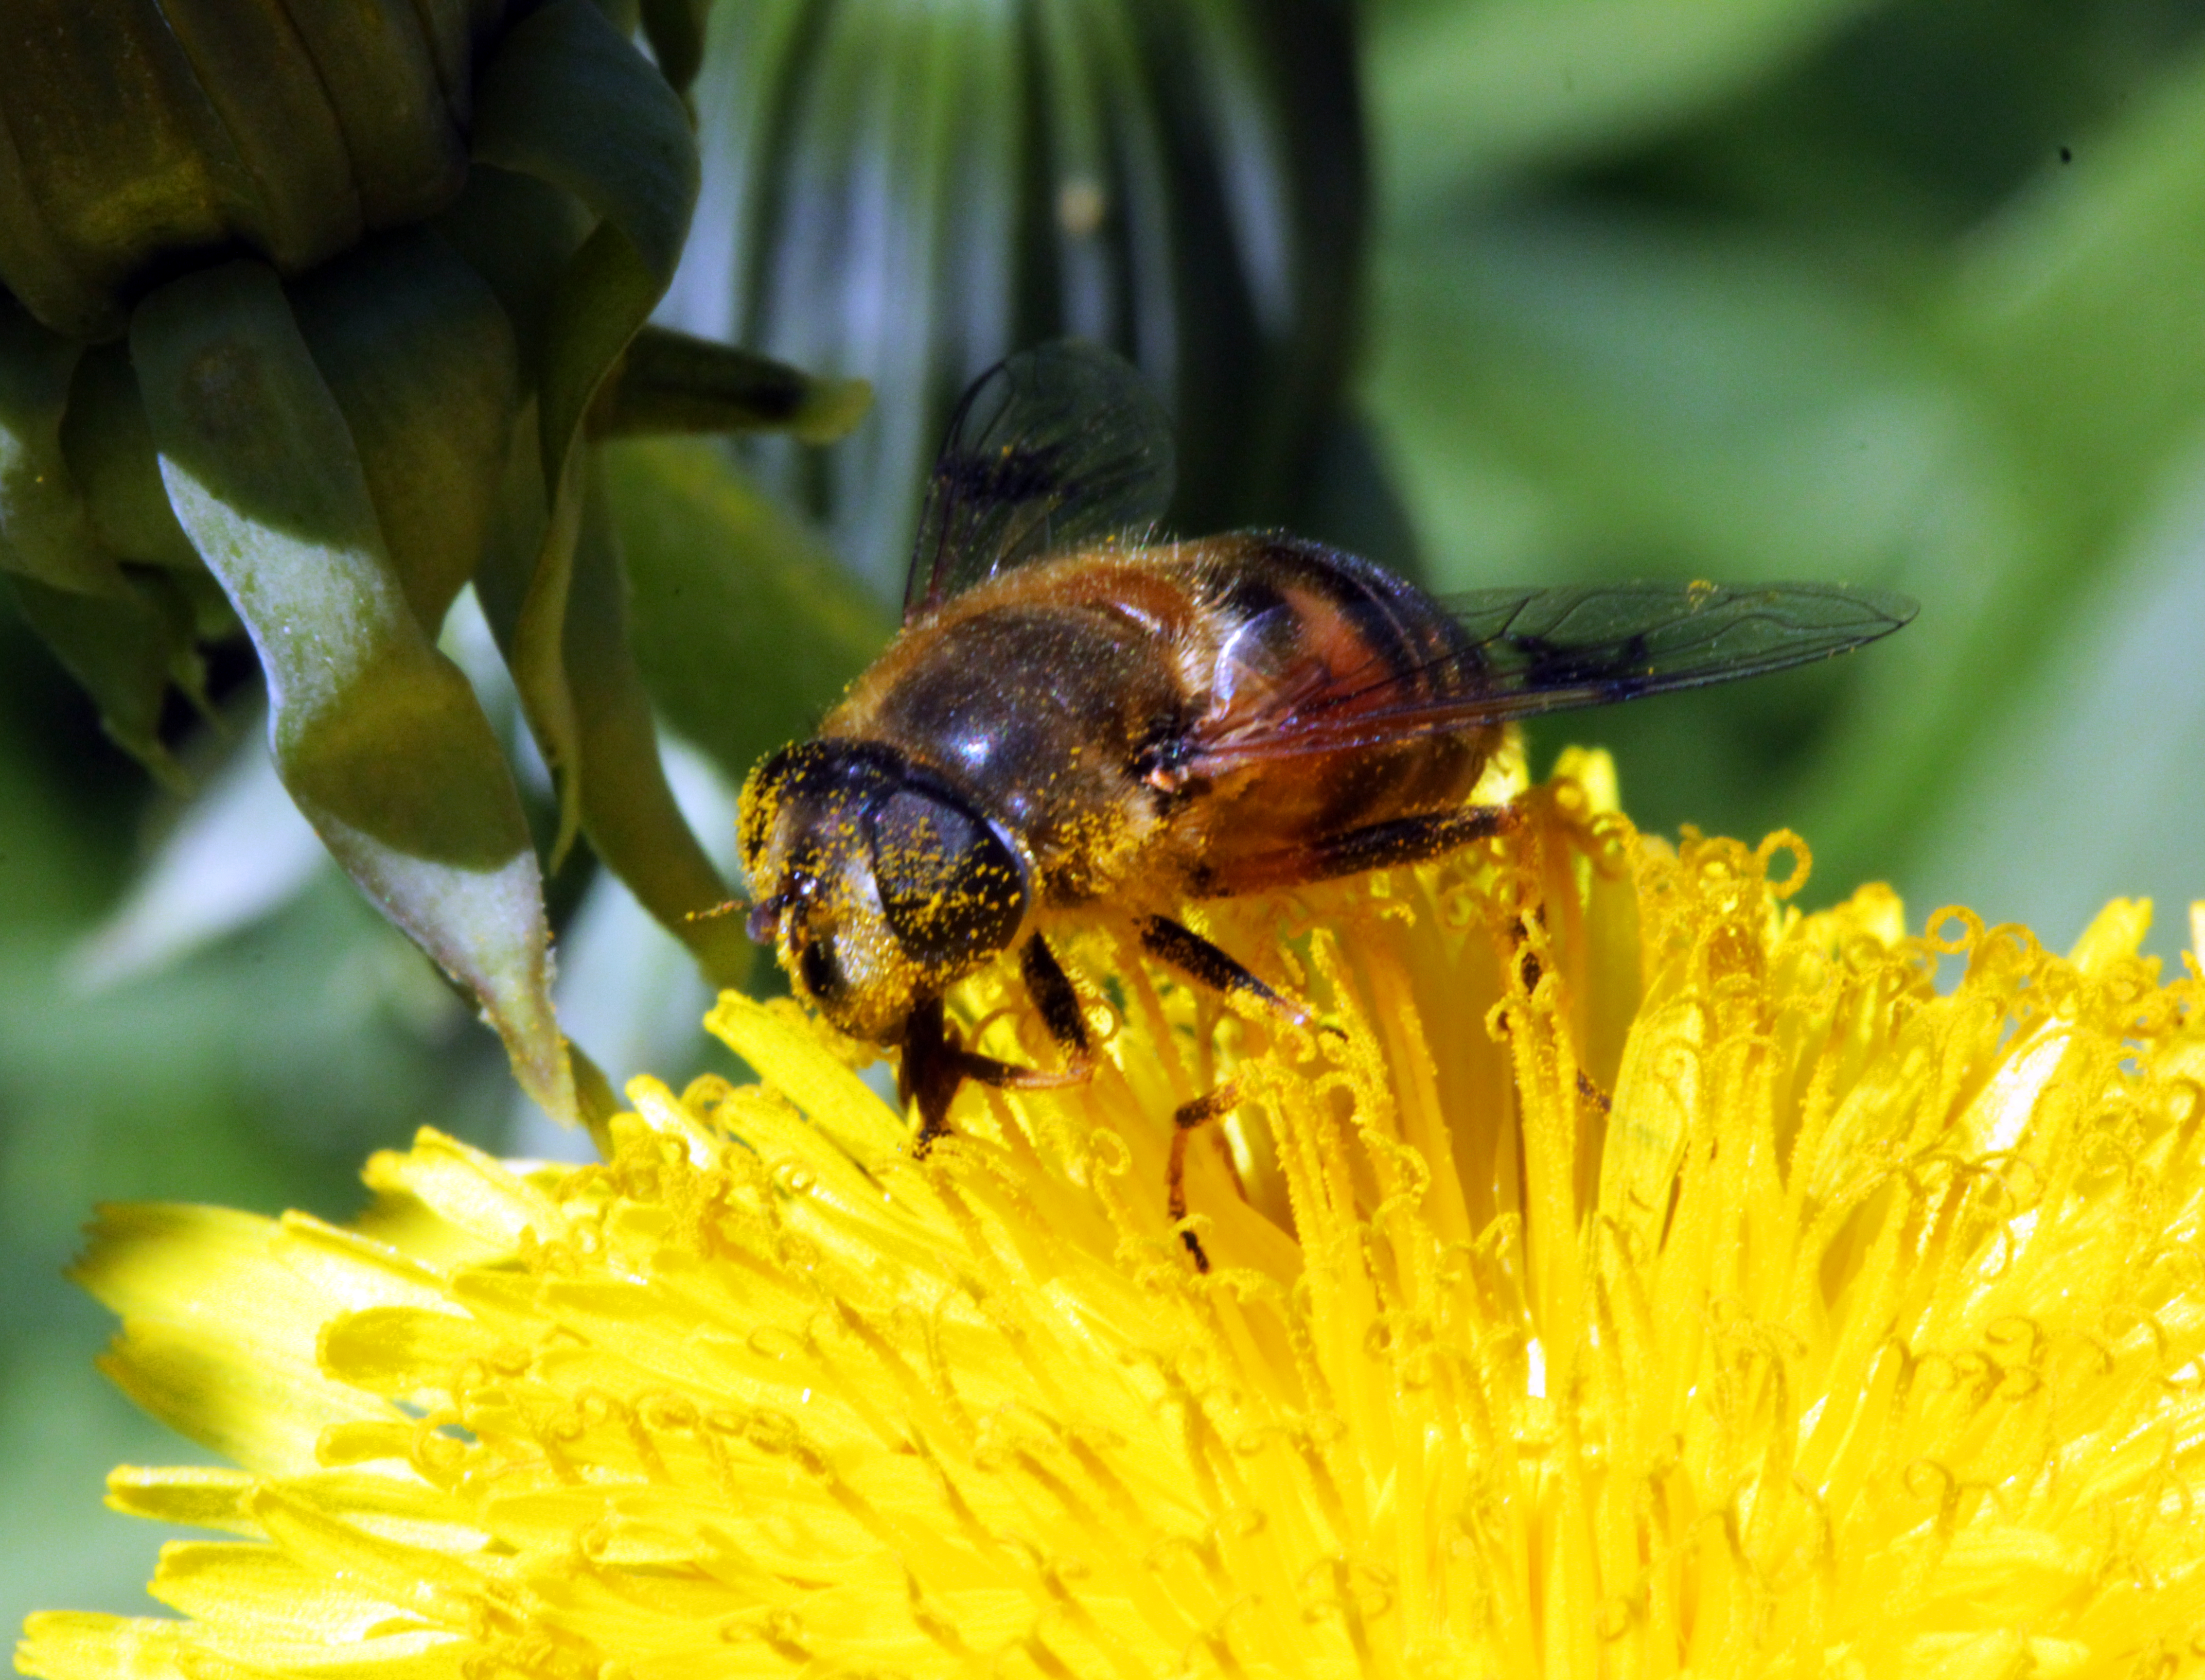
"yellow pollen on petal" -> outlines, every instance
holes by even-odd
[[[1186,985],[1144,963],[1131,925],[1068,924],[1060,939],[1102,1051],[1093,1078],[1056,1089],[960,1091],[948,1137],[914,1160],[907,1125],[793,1006],[723,997],[710,1022],[764,1083],[635,1083],[601,1165],[502,1163],[433,1133],[370,1163],[375,1203],[352,1227],[181,1208],[107,1214],[82,1275],[125,1319],[110,1367],[134,1397],[240,1468],[118,1472],[115,1503],[217,1536],[165,1552],[153,1590],[181,1618],[34,1618],[18,1662],[48,1680],[343,1671],[348,1680],[806,1680],[842,1675],[1118,1680],[1172,1677],[2171,1675],[2205,1665],[2205,981],[2140,956],[2149,905],[2111,905],[2066,956],[1953,909],[1913,934],[1887,888],[1804,911],[1805,842],[1641,836],[1620,813],[1605,757],[1570,754],[1507,836],[1428,866],[1190,911],[1189,923],[1310,1011],[1306,1026]],[[964,1038],[989,1056],[1049,1067],[1059,1054],[1003,964],[951,1000]],[[1217,1116],[1184,1135],[1185,1219],[1166,1193],[1178,1113],[1208,1098]]]

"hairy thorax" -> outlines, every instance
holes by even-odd
[[[1173,644],[1138,614],[1098,602],[1007,600],[982,613],[962,612],[916,643],[909,657],[883,663],[827,721],[822,733],[883,741],[957,782],[1031,850],[1043,904],[1058,908],[1126,891],[1128,873],[1156,839],[1168,812],[1135,769],[1148,743],[1174,728],[1184,708],[1184,686],[1173,662]]]

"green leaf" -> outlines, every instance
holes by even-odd
[[[161,475],[126,341],[90,348],[78,365],[62,424],[62,443],[69,470],[83,490],[92,525],[101,541],[123,559],[205,575],[202,563],[175,518]]]
[[[576,702],[579,744],[589,773],[583,785],[583,821],[591,846],[662,924],[682,941],[715,986],[741,986],[749,981],[755,954],[740,917],[725,913],[730,890],[685,822],[666,781],[650,704],[629,646],[626,584],[600,475],[592,470],[583,511],[567,626],[567,661]]]
[[[517,353],[509,322],[488,284],[437,234],[413,229],[377,240],[296,283],[291,294],[300,329],[340,409],[361,462],[384,539],[417,621],[434,626],[480,563],[520,407]]]
[[[919,493],[957,389],[1013,346],[1020,209],[1020,129],[1028,91],[1020,23],[1004,13],[868,1],[838,6],[719,5],[708,97],[723,146],[734,123],[756,123],[752,145],[715,157],[722,185],[715,203],[744,218],[722,234],[729,241],[723,284],[735,291],[737,315],[718,333],[808,367],[862,371],[883,397],[871,421],[830,458],[829,530],[836,549],[889,595],[899,593]],[[1092,227],[1066,252],[1068,329],[1107,337],[1129,291],[1145,290],[1151,321],[1168,281],[1159,264],[1133,265],[1095,239]],[[1144,192],[1124,194],[1114,175],[1079,176],[1067,157],[1063,175],[1123,206],[1156,253],[1161,245],[1153,112],[1129,111],[1123,140]],[[778,445],[773,452],[791,490],[814,474],[814,465]],[[1061,20],[1069,9],[1052,3],[1035,21]]]
[[[477,91],[473,150],[477,160],[560,186],[627,238],[646,270],[667,277],[678,259],[698,189],[697,155],[684,110],[664,80],[588,0],[554,0],[518,23],[502,42]]]
[[[734,471],[723,451],[699,441],[623,442],[603,448],[609,490],[631,580],[630,632],[645,684],[669,726],[706,753],[737,784],[762,756],[793,739],[809,735],[845,683],[876,656],[894,627],[890,618],[811,533]]]
[[[188,276],[154,293],[136,311],[130,340],[163,474],[181,521],[250,630],[267,676],[274,753],[286,787],[342,864],[375,902],[481,1003],[504,1039],[519,1082],[543,1107],[561,1116],[575,1113],[574,1086],[548,998],[548,941],[537,866],[516,793],[490,728],[464,678],[434,647],[408,608],[342,413],[316,368],[279,283],[263,264],[239,262]]]
[[[2046,508],[2081,540],[2103,539],[2150,490],[2205,410],[2205,359],[2190,351],[2205,314],[2205,58],[2192,56],[2125,110],[2120,122],[2085,145],[2082,166],[2050,170],[1972,246],[1956,271],[1944,322],[1963,364],[1999,405],[2002,430],[2026,458],[2025,470]]]
[[[1651,828],[1691,822],[1742,834],[1789,825],[1810,835],[1828,883],[1890,870],[1895,840],[1935,791],[1935,741],[1982,702],[1949,668],[1954,631],[2028,553],[2028,538],[1994,462],[1971,447],[1965,408],[1909,324],[1772,241],[1719,232],[1685,218],[1549,216],[1494,218],[1473,234],[1398,240],[1382,268],[1371,397],[1439,588],[1602,578],[1824,580],[1896,586],[1923,601],[1921,621],[1887,643],[1815,670],[1553,721],[1534,730],[1534,743],[1602,742],[1618,748],[1631,810]]]
[[[294,273],[353,246],[372,224],[348,130],[332,96],[343,76],[330,78],[277,0],[163,0],[151,11],[190,79],[169,94],[177,110],[194,116],[205,169],[214,179],[209,210],[216,234],[234,232],[286,272]],[[373,66],[362,65],[349,73],[362,81],[377,80]]]
[[[686,91],[693,80],[703,59],[705,33],[705,16],[710,0],[642,0],[641,23],[661,73],[676,90]]]
[[[1435,584],[1448,590],[1592,571],[1626,577],[1669,561],[1726,579],[1830,576],[1870,582],[1911,537],[1911,523],[1954,436],[1954,418],[1918,343],[1901,326],[1772,241],[1714,233],[1679,218],[1592,219],[1526,214],[1453,236],[1397,240],[1381,271],[1370,394],[1421,513]]]
[[[75,0],[21,0],[0,9],[0,56],[10,80],[0,158],[0,279],[44,324],[85,340],[112,338],[127,315],[123,293],[152,250],[203,248],[223,241],[227,209],[251,189],[223,118],[199,85],[186,46],[161,7],[148,1],[94,6]]]
[[[770,439],[743,450],[767,484],[824,525],[835,549],[886,597],[899,596],[921,487],[957,395],[981,371],[1020,345],[1065,334],[1114,345],[1141,367],[1176,413],[1180,470],[1174,521],[1189,532],[1288,519],[1298,506],[1345,371],[1363,246],[1364,173],[1352,7],[1346,0],[1043,0],[1015,6],[911,4],[902,0],[720,0],[696,97],[711,183],[663,320],[820,371],[865,377],[877,393],[871,419],[824,457]]]
[[[56,588],[33,577],[0,575],[0,585],[8,587],[23,616],[98,706],[104,732],[175,793],[187,791],[188,779],[159,739],[158,727],[168,687],[191,658],[192,622],[188,608],[179,593],[152,576],[127,582],[114,594],[91,595]]]
[[[98,540],[62,450],[62,427],[74,374],[86,346],[40,327],[9,294],[0,291],[0,568],[39,580],[55,589],[116,597],[125,593],[116,559]]]
[[[2131,825],[2168,798],[2144,772],[2195,751],[2195,727],[2170,700],[2107,702],[2135,688],[2129,672],[2072,658],[2077,633],[2149,646],[2150,598],[2179,598],[2172,584],[2123,575],[2139,564],[2139,528],[2195,479],[2198,431],[2205,424],[2205,364],[2194,347],[2205,288],[2205,59],[2192,52],[2078,146],[2076,167],[2049,166],[1969,244],[1925,311],[1941,365],[1973,424],[1979,474],[1936,524],[1952,548],[1932,567],[1930,588],[1956,595],[1935,677],[1890,723],[1873,813],[1893,839],[1885,866],[1978,901],[1966,878],[1942,872],[1941,861],[1958,858],[2000,886],[2013,887],[2024,873],[1986,856],[1985,836],[2012,844],[2012,813],[2040,798],[2107,819],[2102,846],[2035,844],[2031,856],[2080,859],[2116,850],[2149,879],[2152,858]],[[2033,898],[1995,914],[2053,913],[2073,922],[2077,887],[2094,899],[2138,884],[2119,870],[2061,869]],[[2125,713],[2125,739],[2081,745],[2075,717],[2101,729],[2111,712]],[[2006,779],[1994,796],[1976,771],[1987,763]]]
[[[553,299],[536,374],[543,475],[550,511],[524,589],[504,585],[484,595],[491,613],[511,603],[512,620],[498,626],[532,727],[560,781],[561,822],[554,858],[563,855],[579,824],[583,805],[581,725],[564,661],[565,620],[584,490],[576,460],[585,416],[601,386],[672,277],[697,192],[697,159],[685,112],[671,89],[587,0],[554,0],[509,33],[478,87],[474,151],[481,161],[562,187],[600,217],[600,223],[568,264]]]
[[[532,390],[538,375],[538,347],[544,340],[556,290],[565,265],[591,231],[594,218],[570,194],[532,176],[516,174],[478,160],[471,168],[467,186],[453,206],[429,224],[460,252],[490,287],[508,317],[520,353],[524,389]]]
[[[2057,9],[2025,23],[1997,9],[1892,8],[1810,55],[1768,33],[1775,55],[1726,70],[1718,103],[1690,104],[1691,80],[1672,80],[1655,103],[1602,110],[1572,48],[1572,91],[1524,79],[1518,93],[1553,109],[1500,144],[1483,108],[1450,105],[1483,70],[1443,56],[1523,8],[1394,5],[1371,56],[1384,151],[1421,196],[1395,193],[1373,393],[1435,561],[1458,579],[1641,571],[1721,578],[1782,574],[1885,579],[1922,598],[1922,617],[1903,634],[1832,671],[1548,725],[1543,740],[1598,739],[1618,746],[1633,813],[1656,828],[1685,819],[1739,833],[1782,822],[1815,845],[1817,895],[1879,875],[1975,900],[1968,878],[1938,866],[1951,851],[1989,880],[2018,882],[2029,866],[1989,870],[1983,848],[2009,845],[2030,803],[2061,810],[2024,849],[2039,874],[2098,896],[2125,888],[2122,870],[2098,870],[2063,819],[2126,797],[2178,832],[2172,801],[2113,791],[2115,761],[2167,764],[2193,745],[2178,703],[2128,703],[2125,738],[2074,762],[2075,733],[2047,726],[2126,674],[2067,657],[2067,644],[2125,583],[2136,523],[2191,474],[2205,393],[2195,325],[2205,294],[2205,74],[2194,19]],[[1760,28],[1751,5],[1703,9],[1692,29]],[[2017,793],[1995,798],[1969,768],[1986,755]],[[1530,24],[1561,29],[1601,9],[1562,3]],[[2132,856],[2123,817],[2107,811],[2107,846]]]
[[[820,379],[752,352],[647,324],[630,344],[592,423],[598,436],[613,436],[686,432],[719,433],[756,429],[784,430],[804,443],[822,444],[842,436],[864,416],[871,400],[871,387],[862,380]]]
[[[2025,921],[2051,949],[2064,949],[2113,895],[2153,898],[2158,913],[2149,947],[2172,959],[2190,942],[2188,906],[2205,896],[2205,870],[2201,870],[2199,765],[2205,761],[2205,686],[2196,681],[2197,640],[2205,621],[2205,566],[2200,566],[2199,533],[2205,526],[2205,429],[2194,430],[2168,490],[2142,526],[2060,599],[2057,631],[2034,661],[1990,686],[1992,698],[1967,746],[1940,759],[1939,798],[1929,805],[1899,882],[1911,908],[1964,901],[1992,922]]]
[[[466,171],[466,139],[449,101],[441,43],[425,32],[413,3],[361,5],[358,0],[282,0],[282,15],[307,54],[342,133],[350,178],[358,186],[369,229],[389,228],[434,212],[456,194]]]
[[[128,578],[98,530],[63,446],[66,410],[85,346],[39,326],[12,298],[0,291],[0,568],[23,615],[96,702],[108,736],[174,789],[185,779],[158,734],[162,709],[172,679],[196,686],[189,605],[175,588],[153,577]]]
[[[490,36],[504,9],[504,0],[415,0],[414,8],[448,108],[463,122],[471,114],[474,39]]]

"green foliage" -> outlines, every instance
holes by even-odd
[[[274,769],[302,813],[361,890],[483,1008],[531,1099],[559,1116],[609,1112],[585,1060],[572,1066],[550,997],[550,941],[537,850],[502,750],[468,680],[432,644],[460,590],[474,581],[556,795],[550,862],[562,861],[580,834],[720,984],[749,974],[751,949],[715,907],[729,891],[668,787],[649,702],[628,647],[619,553],[591,462],[600,425],[787,425],[817,439],[862,413],[862,385],[814,385],[791,368],[653,333],[630,367],[629,351],[675,270],[697,192],[698,155],[681,98],[631,39],[636,21],[580,0],[424,21],[399,4],[173,11],[173,42],[128,0],[92,0],[65,35],[69,83],[0,81],[0,113],[39,136],[71,97],[98,103],[103,54],[117,79],[151,76],[144,116],[235,104],[261,143],[293,104],[330,104],[357,166],[359,206],[380,237],[294,249],[265,225],[286,193],[256,206],[217,190],[238,136],[179,120],[148,152],[113,122],[56,129],[37,193],[0,192],[0,272],[21,288],[24,261],[88,217],[110,234],[77,252],[86,288],[0,295],[0,571],[29,623],[98,702],[110,737],[179,787],[163,724],[170,685],[203,704],[200,644],[249,633],[267,686]],[[681,57],[684,8],[657,8],[651,38]],[[312,52],[253,58],[294,28]],[[264,87],[235,74],[247,62],[271,74]]]
[[[2205,745],[2205,703],[2178,676],[2169,609],[2195,599],[2200,559],[2169,527],[2190,518],[2205,407],[2205,68],[2190,9],[2149,0],[2102,6],[1782,3],[1703,8],[1616,0],[1396,3],[1378,11],[1369,53],[1385,205],[1365,395],[1437,584],[1628,575],[1823,578],[1899,587],[1923,603],[1915,626],[1839,668],[1540,727],[1540,741],[1601,739],[1619,750],[1626,800],[1643,822],[1752,834],[1784,823],[1809,836],[1822,895],[1891,877],[1921,910],[1959,899],[2064,940],[2111,894],[2156,892],[2163,952],[2183,943],[2184,904],[2204,889],[2191,842],[2205,799],[2166,778]]]
[[[548,996],[548,942],[536,853],[497,742],[465,676],[435,649],[412,611],[342,408],[324,383],[282,288],[264,265],[239,262],[174,282],[135,312],[130,343],[172,508],[254,638],[270,697],[273,756],[288,788],[339,863],[389,917],[497,1017],[522,1088],[555,1113],[572,1108],[574,1093]]]
[[[721,452],[700,442],[664,440],[623,442],[604,451],[610,504],[622,537],[631,584],[632,636],[654,701],[672,728],[700,748],[734,781],[768,751],[812,729],[847,681],[878,652],[893,628],[891,617],[824,547],[816,533],[728,467]]]

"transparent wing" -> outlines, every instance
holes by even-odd
[[[1753,677],[1843,653],[1900,628],[1917,614],[1917,603],[1893,592],[1831,585],[1785,583],[1732,588],[1706,584],[1629,583],[1479,591],[1437,603],[1456,626],[1453,648],[1437,658],[1399,666],[1372,656],[1349,668],[1306,668],[1275,689],[1275,705],[1221,721],[1216,737],[1192,744],[1205,773],[1249,763],[1466,730],[1528,717]]]
[[[1169,417],[1138,371],[1114,353],[1085,341],[1062,339],[1013,355],[978,378],[962,397],[931,473],[906,585],[906,622],[1001,570],[1054,553],[1121,535],[1144,536],[1161,519],[1174,485],[1174,448]]]

